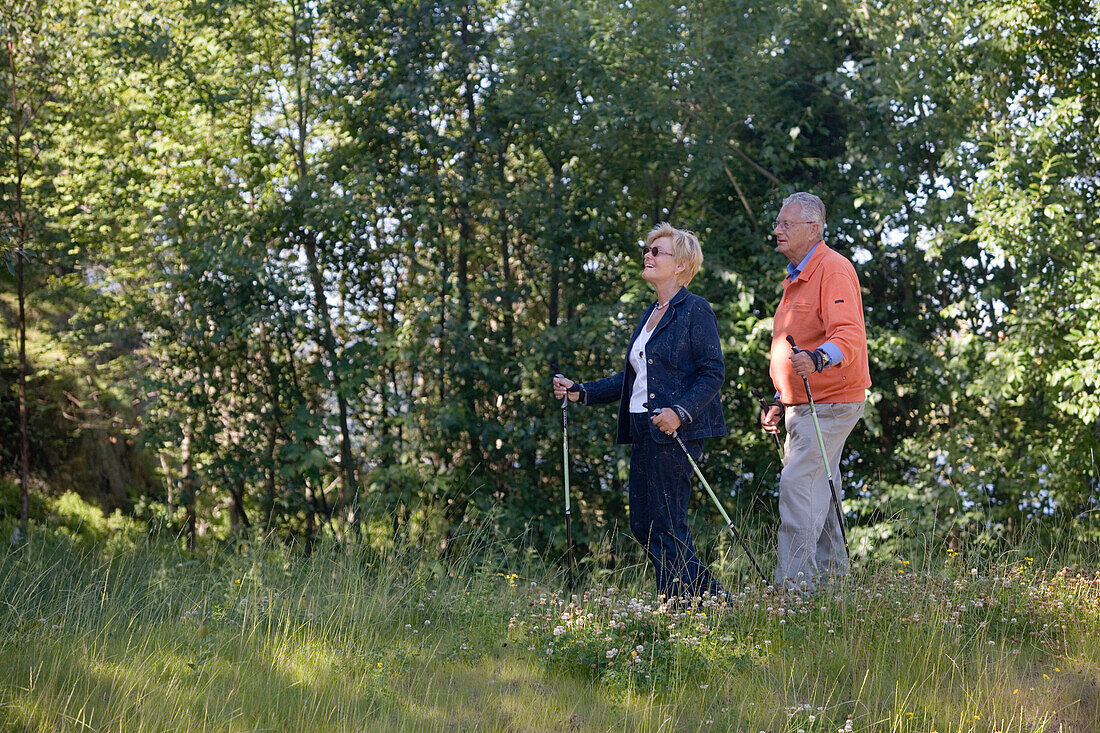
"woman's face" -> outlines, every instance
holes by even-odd
[[[647,247],[643,256],[643,278],[655,287],[661,284],[667,284],[677,282],[680,275],[686,268],[683,264],[677,262],[673,250],[673,243],[671,237],[664,236],[656,239]]]

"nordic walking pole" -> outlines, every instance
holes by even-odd
[[[847,541],[844,519],[834,484],[826,449],[807,377],[802,377],[819,445],[830,490],[830,496],[836,514],[845,548],[846,557],[850,562],[850,554]],[[798,349],[792,336],[788,334],[786,339],[792,348],[792,353],[798,353]]]
[[[753,392],[760,403],[763,410],[768,411],[771,406],[759,389],[754,388]],[[782,461],[784,457],[784,454],[778,433],[771,433]]]
[[[702,473],[697,464],[690,454],[677,431],[673,431],[672,435],[680,446],[694,470],[696,475],[717,507],[721,515],[726,522],[726,527],[740,544],[765,584],[767,584],[768,580],[744,539],[728,515],[723,506]]]
[[[571,534],[570,476],[569,471],[568,432],[568,394],[564,394],[561,405],[563,434],[563,458],[565,519],[567,542],[567,565],[568,569],[567,582],[570,590],[574,589],[574,559],[573,542]],[[563,374],[556,372],[555,377],[565,378]]]

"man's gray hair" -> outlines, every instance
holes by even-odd
[[[801,208],[801,215],[807,220],[819,224],[819,236],[824,236],[826,220],[826,210],[823,201],[816,195],[805,192],[796,192],[784,199],[782,205],[799,204]]]

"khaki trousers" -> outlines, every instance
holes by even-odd
[[[778,560],[775,575],[775,585],[812,591],[823,577],[844,575],[849,571],[841,528],[830,498],[830,489],[814,424],[809,405],[792,405],[785,408],[786,437],[784,466],[781,473],[779,506],[781,523],[778,533]],[[838,502],[843,500],[839,466],[845,441],[864,411],[864,402],[815,404]]]

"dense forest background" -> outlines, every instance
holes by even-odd
[[[911,541],[1009,543],[1025,535],[1073,540],[1097,537],[1097,456],[1100,439],[1100,262],[1100,19],[1089,0],[702,0],[695,2],[364,0],[6,0],[0,7],[0,478],[6,528],[42,497],[72,489],[170,530],[189,543],[274,536],[307,549],[321,536],[380,545],[410,541],[446,554],[489,534],[554,558],[564,550],[560,411],[550,392],[551,363],[578,380],[617,371],[633,324],[652,295],[640,276],[639,242],[656,221],[698,232],[706,261],[692,288],[710,301],[719,317],[728,374],[722,397],[731,436],[710,442],[703,469],[735,515],[764,534],[775,521],[776,451],[759,430],[754,389],[769,390],[766,352],[784,264],[769,233],[783,196],[800,189],[818,193],[829,207],[827,241],[854,260],[863,285],[874,387],[843,466],[854,555],[890,554]],[[587,559],[612,565],[634,549],[624,537],[626,450],[613,444],[613,411],[583,407],[570,412],[574,535]],[[699,499],[696,521],[712,523],[716,512]],[[25,415],[28,462],[21,460],[21,414]]]

